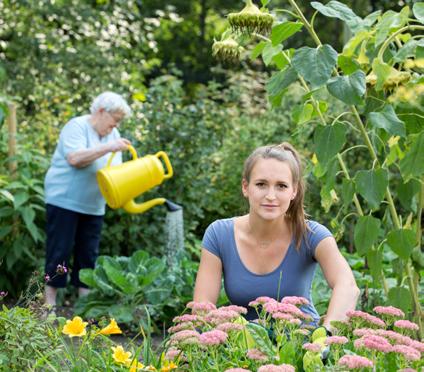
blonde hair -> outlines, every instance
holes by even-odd
[[[289,219],[290,228],[293,234],[296,245],[296,250],[300,249],[301,242],[306,233],[306,215],[304,209],[304,195],[306,186],[303,177],[303,169],[299,155],[292,145],[286,142],[284,142],[278,145],[269,145],[260,147],[253,151],[246,160],[244,164],[243,175],[243,179],[249,183],[252,170],[259,159],[274,159],[287,163],[290,169],[292,176],[293,184],[297,191],[295,197],[291,202],[285,216]]]

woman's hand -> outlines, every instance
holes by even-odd
[[[116,152],[120,151],[127,150],[131,143],[130,141],[124,138],[120,138],[113,141],[107,143],[108,147],[108,150],[111,152]]]

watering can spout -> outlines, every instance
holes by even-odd
[[[168,200],[166,200],[165,203],[165,205],[168,211],[171,212],[175,212],[182,209],[182,206],[179,205]]]
[[[165,203],[167,199],[163,198],[157,198],[141,203],[137,203],[133,200],[131,200],[124,205],[123,208],[128,212],[134,214],[143,213],[153,207],[157,205],[161,205]]]

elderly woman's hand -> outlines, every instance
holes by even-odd
[[[119,139],[112,141],[107,144],[110,152],[115,152],[120,151],[127,150],[131,143],[130,141],[124,138],[119,138]]]

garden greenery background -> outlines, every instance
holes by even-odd
[[[327,225],[334,233],[355,274],[361,293],[359,307],[367,311],[377,304],[392,303],[411,315],[421,314],[417,306],[424,297],[421,282],[423,267],[421,223],[423,202],[423,93],[418,93],[408,102],[388,102],[395,89],[382,89],[392,67],[402,69],[407,58],[423,59],[424,44],[413,36],[420,31],[406,30],[394,41],[398,50],[388,48],[380,65],[372,64],[383,42],[406,24],[412,15],[413,1],[342,1],[362,19],[374,13],[367,25],[352,25],[356,19],[343,12],[335,15],[326,8],[299,1],[300,9],[308,20],[314,16],[314,27],[330,59],[334,57],[330,48],[344,57],[328,69],[338,68],[350,98],[344,96],[338,81],[319,81],[299,61],[317,47],[313,33],[298,20],[289,19],[296,31],[284,29],[291,37],[283,41],[284,49],[276,47],[285,38],[275,30],[270,40],[240,37],[238,41],[245,46],[240,63],[231,66],[212,58],[211,45],[229,27],[225,15],[243,8],[243,1],[197,0],[94,0],[81,2],[76,0],[3,0],[0,5],[0,289],[8,291],[11,299],[18,298],[35,269],[42,278],[44,251],[44,223],[43,180],[61,128],[71,117],[87,112],[92,97],[105,90],[113,90],[127,97],[134,112],[133,117],[122,124],[121,134],[130,139],[140,155],[163,150],[168,153],[174,168],[174,177],[156,189],[142,196],[140,200],[160,195],[184,206],[185,251],[171,271],[166,265],[165,208],[157,207],[141,215],[130,215],[120,210],[108,210],[102,235],[101,257],[98,272],[86,274],[86,280],[98,285],[85,301],[77,303],[76,310],[91,316],[109,314],[127,323],[143,321],[146,308],[157,322],[169,320],[191,298],[203,231],[212,220],[244,213],[246,209],[240,190],[242,164],[247,155],[258,145],[291,141],[304,157],[308,187],[305,206],[310,217]],[[7,105],[13,102],[17,106],[18,129],[16,160],[8,158]],[[370,144],[362,142],[360,130],[354,128],[355,113],[342,114],[353,105],[360,107],[360,120],[367,118]],[[325,312],[328,290],[319,275],[313,287],[318,309]],[[377,87],[369,87],[369,99],[364,99],[365,75],[374,71]],[[418,168],[399,172],[407,166],[398,164],[410,151]],[[377,18],[386,10],[391,10],[380,30],[372,27]],[[413,69],[415,86],[422,84],[423,67]],[[287,1],[277,0],[269,8],[290,9]],[[18,173],[10,174],[7,163],[11,160],[18,161]],[[328,155],[323,149],[325,138],[333,140]],[[367,193],[369,179],[378,184],[375,192]],[[392,202],[383,200],[390,180]],[[289,55],[294,66],[288,73],[288,63],[280,58]],[[323,114],[331,120],[326,128],[321,121]],[[390,206],[401,217],[398,226]],[[343,154],[343,166],[337,161],[339,152]],[[343,177],[344,165],[351,177]],[[129,280],[133,276],[143,277],[136,282]],[[121,299],[122,306],[109,307]],[[370,146],[375,150],[375,159],[369,152]],[[283,11],[279,22],[287,21]],[[311,85],[310,91],[305,91],[305,83]],[[388,125],[403,129],[391,130]],[[375,41],[373,31],[381,40]]]

